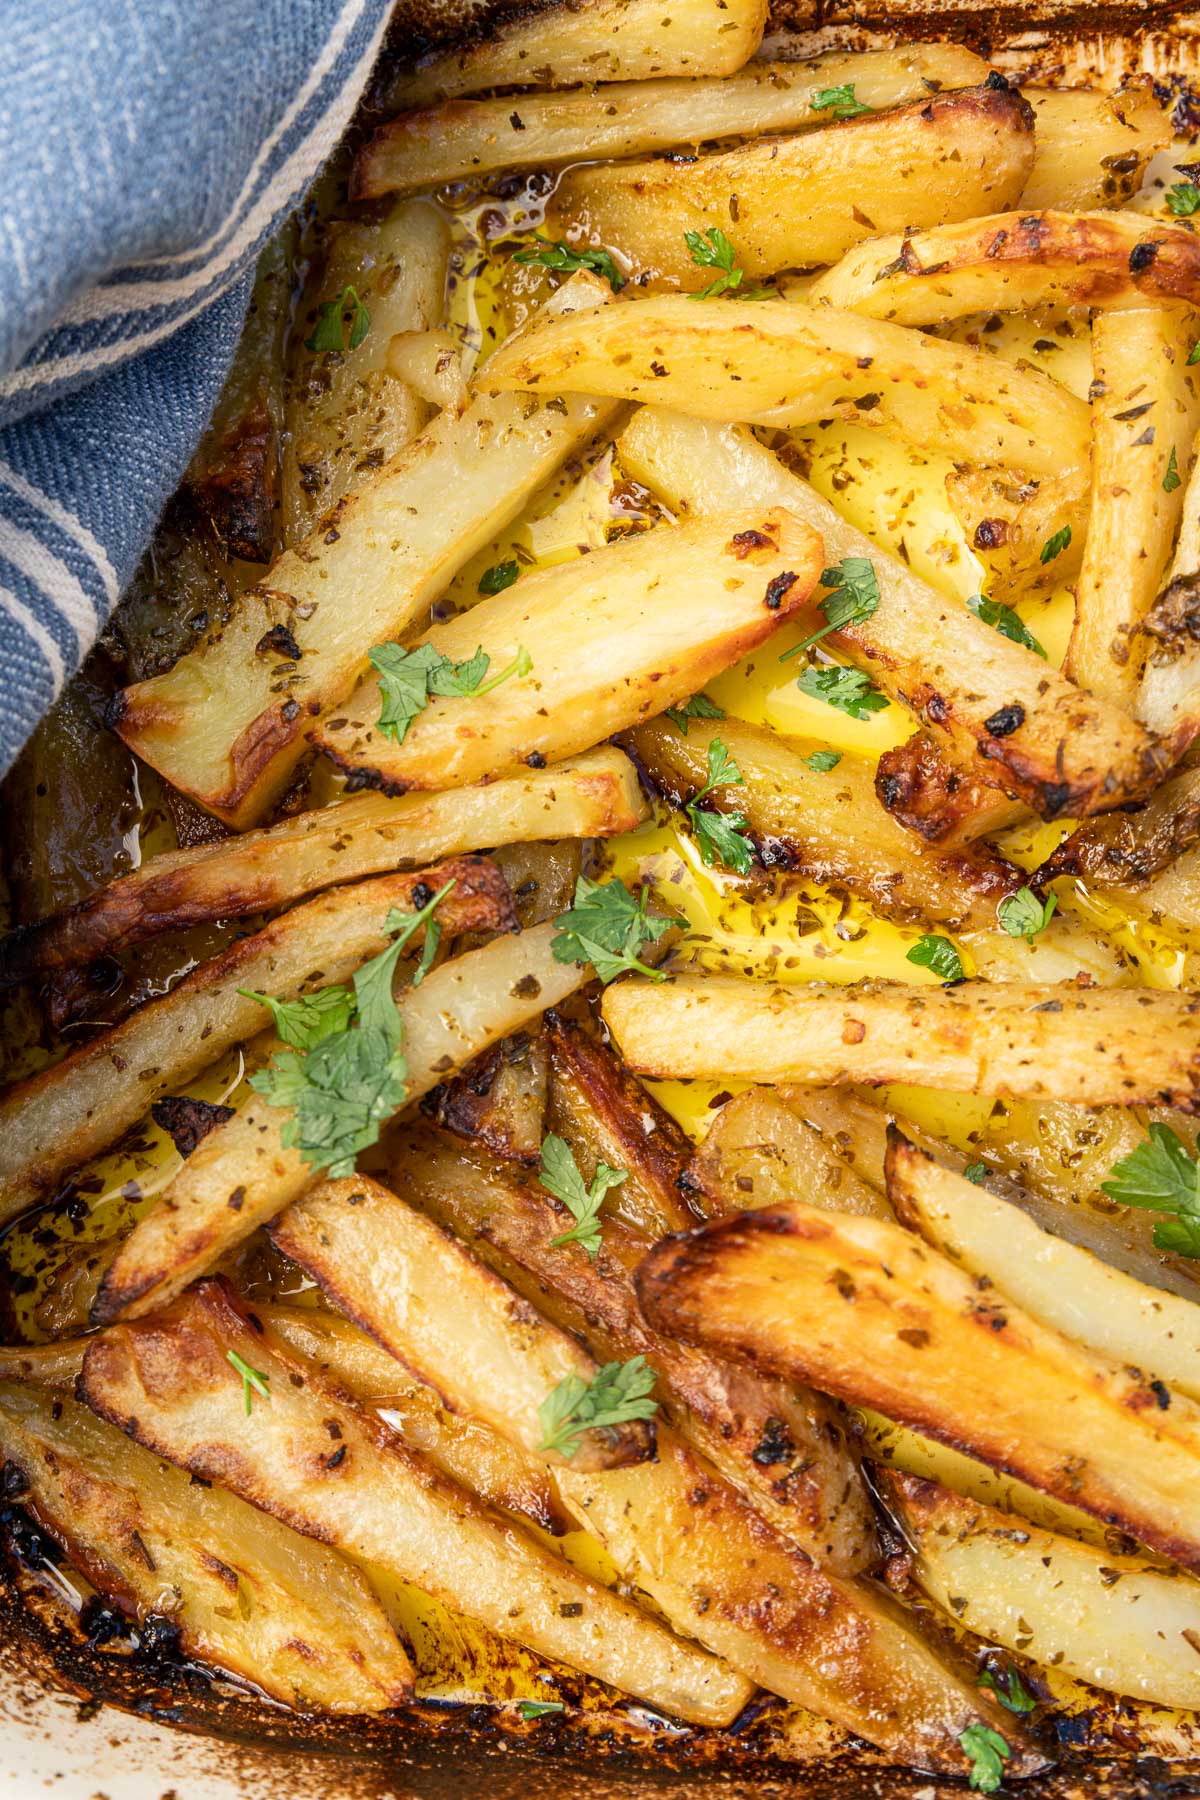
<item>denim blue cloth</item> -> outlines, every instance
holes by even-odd
[[[240,329],[256,256],[336,145],[365,86],[380,44],[392,0],[0,0],[0,773],[86,654],[132,571],[211,414]]]

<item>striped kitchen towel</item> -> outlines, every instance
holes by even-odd
[[[211,414],[241,326],[256,255],[306,189],[346,126],[378,51],[392,0],[5,0],[0,12],[0,548],[0,774],[79,664],[129,578]]]

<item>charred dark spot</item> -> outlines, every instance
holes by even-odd
[[[778,610],[784,598],[797,580],[794,571],[783,571],[768,583],[764,596],[764,604],[770,610]]]
[[[760,1439],[751,1454],[754,1464],[766,1467],[789,1461],[795,1451],[795,1444],[784,1422],[772,1416],[766,1420]]]
[[[104,1602],[99,1596],[92,1596],[84,1603],[79,1616],[79,1624],[90,1649],[98,1649],[111,1642],[127,1640],[132,1633],[128,1620],[113,1607]]]
[[[994,738],[1004,738],[1016,732],[1023,724],[1026,716],[1024,707],[1018,702],[1011,702],[1002,707],[984,721],[985,730]]]
[[[1136,275],[1142,273],[1152,265],[1158,255],[1159,245],[1154,242],[1144,241],[1134,246],[1129,258],[1129,268],[1131,273]]]
[[[1006,93],[1010,91],[1010,85],[1006,78],[998,71],[993,69],[989,73],[984,85],[987,89]]]
[[[290,724],[298,717],[301,710],[298,701],[289,698],[282,706],[280,710],[281,719],[286,723]]]
[[[985,518],[977,525],[973,538],[974,548],[981,550],[993,550],[1007,543],[1009,532],[1009,522],[1002,518]]]
[[[435,890],[431,888],[429,884],[423,881],[418,881],[412,891],[412,903],[415,911],[420,911],[427,907],[434,898]]]
[[[244,1204],[246,1196],[246,1188],[240,1185],[230,1193],[227,1202],[228,1209],[235,1213],[240,1211]]]
[[[302,653],[297,641],[291,631],[281,623],[275,625],[265,632],[255,646],[257,654],[271,654],[278,655],[294,662],[301,659]]]
[[[546,767],[546,758],[541,752],[533,751],[528,754],[524,760],[528,766],[534,769],[541,769]]]
[[[30,1491],[30,1483],[24,1471],[14,1462],[6,1461],[0,1471],[0,1500],[11,1502],[18,1500]]]
[[[186,1159],[214,1127],[232,1118],[235,1110],[230,1107],[184,1096],[165,1096],[151,1106],[151,1115],[155,1123],[169,1135],[178,1153]]]
[[[1160,1380],[1154,1379],[1149,1382],[1150,1390],[1154,1395],[1160,1410],[1168,1410],[1171,1404],[1171,1397],[1168,1387]]]
[[[776,545],[773,539],[767,534],[756,529],[750,529],[734,535],[728,548],[738,560],[743,560],[758,549],[775,549]]]

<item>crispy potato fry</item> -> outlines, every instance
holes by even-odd
[[[1093,397],[1092,500],[1085,553],[1076,592],[1076,616],[1067,656],[1067,672],[1082,686],[1131,712],[1137,695],[1147,645],[1140,629],[1166,573],[1181,516],[1183,483],[1190,471],[1193,441],[1200,418],[1200,394],[1187,360],[1195,339],[1195,317],[1174,310],[1146,309],[1097,316],[1092,327]]]
[[[533,323],[516,340],[500,347],[487,364],[485,380],[502,389],[556,390],[568,376],[579,390],[677,408],[698,418],[794,428],[828,418],[870,426],[922,447],[936,442],[945,456],[1044,475],[1087,463],[1087,406],[1059,384],[1032,368],[1019,369],[988,353],[843,310],[770,299],[699,306],[683,295],[660,295],[632,300],[615,308]]]
[[[743,1684],[713,1658],[675,1638],[655,1621],[544,1550],[518,1528],[493,1517],[323,1382],[312,1366],[253,1326],[224,1284],[208,1280],[166,1314],[101,1334],[88,1351],[79,1383],[89,1406],[180,1467],[227,1486],[268,1515],[284,1516],[293,1528],[384,1568],[500,1633],[697,1724],[727,1724],[742,1704]],[[229,1360],[231,1350],[269,1387],[269,1398],[252,1398],[253,1419],[247,1420],[242,1376]]]
[[[1172,127],[1168,112],[1155,96],[1152,80],[1144,76],[1135,78],[1114,95],[1093,89],[1025,89],[1025,95],[1035,113],[1035,155],[1033,171],[1022,195],[1022,204],[1031,210],[1052,207],[1068,210],[1119,205],[1137,192],[1148,160],[1171,143]]]
[[[770,1691],[795,1700],[920,1768],[961,1772],[960,1734],[973,1719],[986,1718],[1001,1724],[993,1705],[916,1633],[900,1606],[875,1585],[829,1578],[784,1544],[709,1467],[671,1433],[662,1432],[656,1463],[632,1470],[590,1475],[567,1472],[561,1479],[565,1498],[583,1524],[598,1535],[624,1575],[650,1595],[677,1628],[695,1636]],[[1014,1740],[1018,1764],[1030,1773],[1042,1760],[1022,1732]]]
[[[458,858],[421,871],[384,877],[324,895],[285,915],[198,967],[172,990],[0,1096],[0,1220],[10,1219],[53,1191],[64,1174],[104,1150],[147,1113],[153,1101],[184,1086],[231,1047],[260,1033],[268,1021],[261,1004],[239,992],[247,988],[289,1000],[311,986],[331,985],[346,979],[360,963],[387,947],[383,924],[391,909],[412,910],[449,881],[456,883],[438,911],[444,932],[514,929],[516,918],[508,888],[496,866],[481,858]]]
[[[873,1524],[855,1463],[846,1451],[842,1425],[835,1411],[816,1395],[768,1380],[705,1354],[697,1354],[646,1328],[632,1287],[632,1271],[653,1240],[603,1211],[601,1248],[594,1263],[578,1244],[554,1245],[571,1218],[541,1187],[424,1135],[400,1130],[389,1144],[389,1184],[458,1236],[558,1325],[583,1337],[598,1357],[623,1359],[644,1354],[659,1378],[663,1415],[771,1524],[821,1565],[848,1572],[870,1565],[875,1555]]]
[[[1066,837],[1039,871],[1039,878],[1047,882],[1060,875],[1082,876],[1090,888],[1119,891],[1123,904],[1131,900],[1200,841],[1200,770],[1189,768],[1163,783],[1136,813],[1117,813],[1087,821]]]
[[[139,1316],[162,1305],[310,1187],[318,1175],[296,1148],[284,1149],[280,1133],[288,1115],[256,1094],[230,1119],[211,1132],[123,1244],[106,1273],[92,1308],[97,1323]],[[400,1000],[407,1068],[405,1104],[411,1104],[438,1082],[584,984],[588,970],[554,960],[552,925],[515,935],[503,936],[442,966]]]
[[[373,199],[389,193],[405,193],[513,167],[544,167],[609,157],[628,158],[682,145],[698,146],[721,138],[803,130],[827,124],[829,116],[811,105],[820,91],[851,80],[859,101],[875,110],[927,99],[932,89],[963,87],[985,80],[988,65],[964,46],[928,44],[847,54],[838,52],[805,61],[753,62],[721,79],[639,80],[607,86],[600,106],[586,89],[525,94],[515,104],[511,97],[447,102],[393,118],[376,132],[356,158],[350,184],[352,199]]]
[[[1016,202],[1034,164],[1033,114],[1022,97],[999,80],[979,87],[921,99],[891,111],[840,120],[800,134],[769,139],[697,158],[584,165],[563,176],[548,207],[549,228],[572,243],[619,250],[637,282],[698,291],[713,278],[690,257],[685,233],[729,228],[739,264],[748,278],[833,262],[853,246],[878,233],[1001,211]],[[737,215],[731,226],[730,193],[737,196]]]
[[[6,1383],[0,1386],[0,1458],[28,1484],[21,1496],[98,1591],[137,1621],[166,1613],[184,1651],[244,1678],[288,1706],[339,1712],[376,1712],[407,1703],[412,1697],[412,1666],[365,1579],[335,1551],[305,1538],[275,1518],[263,1517],[222,1488],[199,1485],[99,1420],[72,1399]]]
[[[1046,817],[1109,809],[1149,791],[1164,772],[1165,753],[1131,726],[1125,715],[1082,694],[1031,651],[1012,643],[953,600],[945,600],[855,528],[743,429],[644,407],[620,435],[622,466],[678,511],[704,515],[736,497],[783,505],[822,533],[827,564],[862,556],[874,566],[881,601],[871,617],[830,636],[890,692],[914,708],[972,762],[981,756],[996,779]]]
[[[653,0],[586,0],[570,10],[542,10],[529,17],[514,12],[483,39],[431,55],[414,69],[401,70],[380,95],[380,109],[385,111],[527,81],[550,87],[644,79],[659,76],[725,76],[739,69],[756,52],[766,17],[766,0],[686,0],[666,18]]]
[[[1045,1231],[1018,1207],[991,1194],[913,1146],[893,1127],[890,1132],[886,1188],[897,1218],[970,1275],[988,1278],[998,1290],[1038,1321],[1102,1355],[1159,1378],[1194,1400],[1200,1399],[1200,1306],[1136,1281],[1083,1250]]]
[[[645,1421],[585,1433],[572,1457],[544,1449],[539,1407],[554,1388],[573,1375],[590,1384],[597,1365],[569,1336],[548,1322],[458,1241],[374,1180],[358,1176],[320,1183],[272,1224],[274,1244],[313,1278],[335,1305],[430,1385],[453,1411],[476,1417],[533,1454],[584,1470],[612,1468],[645,1460],[653,1454],[653,1431]]]
[[[228,624],[165,674],[122,691],[114,724],[126,743],[184,793],[237,829],[257,823],[283,791],[306,747],[305,732],[322,711],[344,700],[365,668],[370,647],[409,631],[459,568],[501,528],[556,469],[615,415],[612,406],[569,396],[533,410],[525,399],[507,401],[490,395],[476,398],[461,416],[445,413],[364,485],[342,499],[336,521],[323,520],[306,543],[286,552],[268,572],[262,587],[245,594]],[[579,304],[598,305],[611,295],[607,284],[584,275],[575,277],[548,304],[553,312]]]
[[[547,1126],[570,1144],[584,1182],[590,1182],[599,1161],[626,1171],[627,1179],[611,1191],[606,1201],[606,1215],[622,1220],[654,1239],[693,1223],[684,1173],[690,1154],[690,1143],[672,1119],[609,1049],[566,1020],[554,1015],[547,1023],[551,1072]]]
[[[706,783],[708,743],[719,737],[745,777],[743,785],[717,792],[749,820],[749,831],[765,868],[781,868],[855,893],[883,915],[907,923],[921,919],[967,926],[995,925],[997,903],[1021,886],[1023,876],[988,847],[968,847],[947,856],[930,853],[886,816],[877,803],[871,764],[846,752],[833,772],[812,771],[801,752],[777,733],[731,720],[690,722],[686,738],[665,718],[649,722],[630,735],[629,746],[654,788],[679,808]]]
[[[1200,1674],[1194,1645],[1200,1635],[1200,1586],[1188,1575],[1027,1527],[1019,1517],[960,1497],[932,1482],[884,1471],[880,1477],[881,1493],[915,1552],[914,1578],[924,1591],[963,1626],[984,1638],[1101,1688],[1163,1705],[1193,1708],[1200,1704]]]
[[[491,785],[395,798],[366,793],[286,818],[267,828],[151,857],[68,912],[0,938],[0,988],[47,971],[88,963],[158,934],[272,909],[331,885],[509,843],[609,836],[635,828],[647,814],[633,764],[615,747],[604,746],[547,770],[528,769]]]
[[[1071,581],[1078,572],[1086,541],[1091,495],[1090,469],[1084,466],[1069,469],[1059,477],[1043,476],[1037,483],[1015,479],[1003,471],[959,465],[946,476],[946,496],[975,549],[986,561],[988,597],[1012,606],[1030,597],[1044,595]],[[1043,563],[1040,552],[1056,535],[1061,543],[1065,527],[1070,529],[1070,542],[1053,558]]]
[[[0,1347],[0,1381],[28,1383],[34,1386],[72,1391],[87,1347],[87,1340],[81,1338],[37,1345],[12,1345]]]
[[[549,1059],[544,1036],[519,1033],[494,1046],[450,1082],[442,1084],[429,1095],[421,1108],[447,1132],[479,1144],[496,1157],[532,1166],[538,1162],[546,1127],[549,1081]]]
[[[1170,740],[1176,755],[1182,757],[1200,731],[1200,460],[1194,463],[1184,495],[1179,533],[1166,585],[1142,623],[1150,645],[1135,709],[1136,717]]]
[[[1163,1104],[1200,1112],[1200,996],[1142,989],[1093,989],[1045,984],[975,982],[936,989],[881,983],[852,988],[781,987],[729,977],[684,975],[658,985],[636,976],[605,991],[603,1015],[626,1060],[636,1072],[659,1077],[775,1082],[901,1082],[1004,1097],[1050,1097],[1078,1104]]]
[[[369,324],[360,342],[351,347],[352,325],[345,325],[342,351],[310,350],[314,338],[302,332],[290,376],[281,497],[284,541],[289,548],[303,541],[345,494],[358,487],[416,437],[429,415],[424,400],[392,372],[388,343],[393,334],[427,330],[441,322],[451,237],[444,217],[430,204],[406,202],[394,207],[383,220],[354,222],[337,229],[328,256],[320,262],[300,304],[300,316],[315,329],[324,306],[340,317],[343,293],[349,286],[368,312]]]
[[[892,1217],[888,1201],[831,1148],[822,1135],[787,1104],[776,1089],[750,1088],[723,1106],[702,1145],[687,1168],[688,1181],[700,1190],[708,1217],[772,1206],[793,1198],[831,1210],[884,1218]]]
[[[1028,807],[982,777],[989,773],[962,762],[928,732],[917,732],[902,745],[883,753],[875,770],[874,792],[884,811],[902,827],[946,855],[966,847],[978,838],[994,834],[1030,817]]]
[[[530,669],[480,697],[433,697],[397,743],[380,728],[381,688],[377,679],[366,682],[336,718],[323,721],[312,735],[319,748],[357,781],[394,793],[480,782],[571,756],[687,697],[762,642],[807,601],[822,571],[822,542],[815,532],[782,509],[756,506],[677,526],[662,526],[573,561],[534,574],[430,632],[423,640],[457,663],[482,647],[498,671],[527,650]]]
[[[741,1356],[785,1378],[805,1380],[981,1458],[1095,1515],[1187,1567],[1200,1567],[1200,1519],[1196,1470],[1200,1455],[1200,1407],[1167,1389],[1167,1406],[1147,1377],[1090,1352],[1043,1326],[897,1226],[885,1221],[824,1212],[794,1202],[774,1209],[735,1215],[659,1245],[638,1270],[638,1290],[648,1317],[662,1330]]]
[[[1134,212],[1047,212],[1026,209],[957,221],[938,219],[929,230],[876,238],[854,248],[809,286],[806,300],[906,326],[931,326],[978,312],[1023,312],[1049,305],[1084,305],[1099,310],[1145,306],[1159,300],[1200,302],[1200,243],[1190,231],[1154,222]]]

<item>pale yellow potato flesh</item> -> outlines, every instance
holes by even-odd
[[[946,477],[946,496],[975,549],[987,556],[989,598],[1013,606],[1029,597],[1047,595],[1062,584],[1070,584],[1078,573],[1086,542],[1091,495],[1090,467],[1078,466],[1057,477],[1043,475],[1037,482],[1018,480],[998,470],[958,465]],[[1061,539],[1066,527],[1071,539],[1056,556],[1043,563],[1041,553],[1053,538]]]
[[[689,1178],[701,1189],[706,1215],[713,1217],[770,1206],[794,1197],[831,1210],[884,1218],[893,1216],[886,1198],[831,1149],[823,1136],[787,1104],[775,1088],[751,1087],[725,1104],[689,1166]]]
[[[1073,210],[1118,205],[1137,191],[1148,161],[1171,143],[1172,125],[1168,111],[1154,94],[1152,82],[1145,75],[1130,82],[1115,94],[1084,88],[1024,89],[1035,115],[1035,154],[1033,170],[1022,195],[1022,204],[1029,209],[1055,208]]]
[[[1187,752],[1200,730],[1200,636],[1195,628],[1200,600],[1200,462],[1194,462],[1184,493],[1178,535],[1165,586],[1143,624],[1150,643],[1134,710],[1137,718],[1169,740],[1177,756]]]
[[[483,648],[497,672],[527,650],[530,669],[478,697],[433,696],[398,743],[379,726],[382,702],[379,680],[367,680],[336,718],[323,721],[312,735],[318,747],[343,770],[392,794],[491,780],[568,757],[683,700],[764,641],[809,600],[823,567],[821,539],[809,526],[780,507],[749,506],[681,525],[663,526],[529,576],[426,634],[422,641],[458,663]]]
[[[345,1713],[378,1712],[408,1703],[412,1696],[413,1667],[364,1577],[336,1551],[300,1535],[278,1519],[262,1516],[221,1486],[199,1486],[67,1396],[5,1382],[0,1387],[0,1458],[28,1481],[27,1503],[99,1592],[137,1620],[168,1610],[184,1651],[245,1679],[288,1706]]]
[[[691,159],[584,165],[564,175],[547,210],[550,231],[575,245],[616,250],[636,281],[698,292],[712,282],[715,271],[694,261],[684,234],[719,229],[733,242],[737,264],[750,281],[785,270],[828,264],[868,237],[910,226],[920,227],[1005,209],[1016,203],[1031,171],[1034,153],[1032,113],[1018,93],[986,86],[920,98],[895,110],[834,121],[815,130],[766,139]]]

